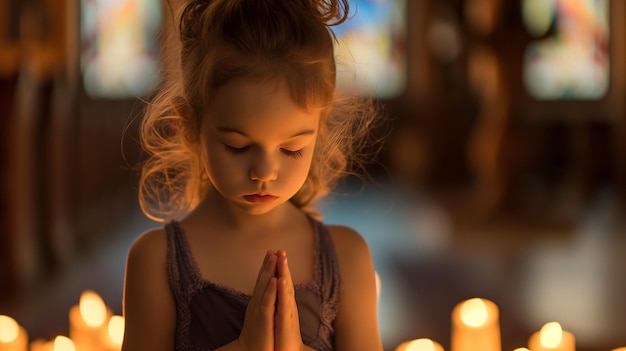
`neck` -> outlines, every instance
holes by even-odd
[[[210,222],[212,226],[234,233],[251,234],[261,232],[266,232],[271,229],[275,229],[283,225],[296,217],[293,213],[301,213],[294,205],[289,202],[284,203],[264,214],[250,214],[243,211],[227,201],[214,189],[210,189],[203,200],[195,210],[190,214],[189,219],[205,222]]]

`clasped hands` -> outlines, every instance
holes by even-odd
[[[243,351],[293,351],[312,350],[302,344],[298,312],[295,297],[294,285],[291,276],[287,260],[286,252],[282,249],[276,252],[269,250],[266,254],[258,275],[253,294],[248,304],[242,330],[238,340],[239,345]]]

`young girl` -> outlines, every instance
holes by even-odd
[[[123,350],[199,350],[284,351],[317,350],[359,351],[382,350],[376,315],[375,275],[369,249],[359,234],[347,227],[323,225],[309,205],[328,192],[339,178],[363,160],[359,155],[375,114],[370,102],[343,98],[334,90],[336,73],[331,26],[347,20],[348,0],[195,0],[185,5],[180,16],[179,68],[168,67],[161,90],[148,107],[142,127],[142,144],[150,157],[145,163],[140,181],[140,203],[146,215],[166,223],[165,227],[144,233],[133,243],[128,256],[124,294],[125,336]]]

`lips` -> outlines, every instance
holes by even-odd
[[[278,197],[273,195],[267,194],[251,194],[249,195],[245,195],[243,196],[246,201],[255,204],[266,204],[271,203],[278,199]]]

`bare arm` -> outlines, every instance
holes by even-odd
[[[351,228],[335,226],[329,228],[337,253],[343,284],[343,288],[340,309],[335,321],[335,350],[340,351],[358,350],[363,351],[379,351],[383,350],[378,328],[376,297],[375,274],[369,247],[362,237]]]
[[[163,230],[154,230],[144,234],[135,241],[131,247],[127,258],[123,305],[126,326],[123,347],[124,351],[146,350],[157,351],[172,351],[175,347],[175,323],[176,317],[174,300],[167,280],[166,263],[166,238]]]

